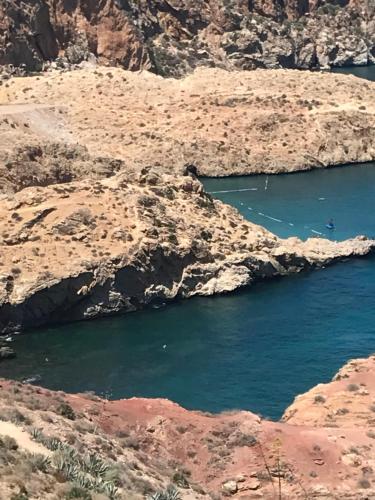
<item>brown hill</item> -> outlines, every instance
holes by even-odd
[[[218,176],[258,173],[278,173],[373,160],[375,156],[375,83],[350,76],[291,70],[259,70],[251,72],[229,72],[217,69],[200,69],[182,80],[164,79],[149,72],[133,73],[114,68],[110,70],[100,68],[61,73],[57,71],[38,77],[13,78],[0,88],[0,178],[4,178],[0,190],[14,189],[34,183],[44,184],[55,175],[57,182],[79,176],[79,170],[68,157],[81,161],[83,178],[90,172],[87,156],[91,156],[93,177],[99,177],[121,168],[117,163],[104,168],[101,157],[114,158],[139,169],[156,164],[165,173],[182,173],[186,164],[194,164],[201,175]],[[46,141],[64,145],[44,147]],[[26,184],[28,170],[35,173]]]

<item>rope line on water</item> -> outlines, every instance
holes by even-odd
[[[244,189],[231,190],[227,190],[219,191],[207,192],[210,194],[219,194],[232,193],[250,191],[256,191],[259,189],[257,188],[242,188]]]
[[[255,211],[258,215],[274,221],[280,223],[284,223],[294,228],[295,224],[291,222],[285,221],[282,220],[257,211],[254,208],[250,207],[246,207],[251,211]],[[309,231],[320,236],[326,236],[326,234],[309,228],[308,226],[304,226],[304,229],[311,230]]]
[[[251,211],[255,211],[258,215],[279,223],[283,223],[288,225],[293,228],[295,225],[294,223],[282,220],[257,211],[251,207],[246,207]],[[220,194],[233,193],[251,191],[257,191],[259,188],[243,188],[241,189],[214,191],[209,192],[209,194]],[[304,226],[304,228],[317,235],[326,237],[326,234],[309,228],[308,226]],[[269,189],[268,188],[268,175],[265,183],[265,190]],[[319,198],[319,201],[326,199],[324,198]],[[239,204],[244,205],[242,202]]]

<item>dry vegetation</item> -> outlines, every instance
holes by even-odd
[[[16,500],[37,499],[59,500],[76,498],[97,500],[106,498],[131,499],[151,498],[157,500],[217,500],[227,497],[242,499],[257,498],[273,499],[278,497],[291,499],[324,497],[356,500],[370,498],[375,494],[374,461],[374,439],[375,355],[368,359],[349,362],[329,384],[320,385],[298,398],[285,414],[283,423],[274,423],[247,412],[234,411],[215,416],[207,413],[188,411],[167,400],[135,399],[116,401],[106,401],[89,394],[75,396],[2,380],[0,394],[0,498]]]
[[[113,68],[107,70],[101,68],[63,73],[55,72],[39,77],[13,78],[0,89],[0,152],[16,168],[13,146],[18,144],[20,157],[26,144],[48,141],[70,143],[87,147],[89,153],[95,157],[104,155],[125,161],[125,167],[134,165],[139,168],[158,165],[164,172],[181,172],[186,164],[194,164],[201,174],[214,176],[263,172],[273,173],[299,170],[345,163],[375,159],[374,130],[375,126],[374,83],[350,76],[282,70],[259,70],[251,72],[228,72],[216,69],[201,69],[182,80],[165,79],[146,72],[136,74]],[[29,169],[41,162],[37,158],[28,162]],[[93,172],[100,171],[104,168],[93,164]],[[56,157],[52,150],[46,157]]]

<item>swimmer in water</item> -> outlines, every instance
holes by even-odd
[[[327,228],[331,230],[334,230],[335,228],[334,222],[332,218],[331,218],[327,224],[326,225]]]

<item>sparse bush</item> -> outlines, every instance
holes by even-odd
[[[359,386],[356,384],[350,383],[352,384],[348,384],[347,389],[347,390],[351,392],[355,392],[359,390]]]
[[[12,437],[6,435],[0,438],[0,447],[6,448],[6,449],[14,451],[18,449],[18,445],[15,439]]]
[[[77,422],[74,424],[74,428],[79,432],[84,434],[85,433],[93,433],[94,431],[94,426],[91,424],[85,421],[81,421],[83,422]]]
[[[189,488],[189,482],[187,479],[185,474],[181,471],[178,471],[174,473],[173,478],[173,483],[182,488]]]
[[[254,435],[242,433],[238,432],[230,442],[230,446],[233,447],[237,446],[241,447],[246,446],[250,447],[254,446],[257,442],[257,440],[255,436]]]
[[[357,484],[359,489],[367,489],[371,487],[371,483],[365,478],[361,478],[358,482]]]
[[[187,427],[186,426],[178,425],[176,428],[177,431],[182,434],[186,432],[187,431]]]
[[[14,493],[10,498],[10,500],[29,500],[29,496],[28,496],[27,492],[20,492],[18,493]]]
[[[76,416],[74,411],[72,407],[67,403],[66,402],[62,402],[57,408],[56,411],[57,413],[66,418],[71,420],[75,420]]]
[[[136,450],[136,451],[140,449],[140,444],[138,439],[134,436],[130,436],[123,441],[124,446]]]
[[[65,497],[68,500],[76,499],[83,500],[92,500],[92,497],[90,493],[86,490],[76,485],[74,485],[68,492]]]
[[[24,415],[16,408],[9,408],[5,409],[2,409],[0,415],[0,420],[7,421],[9,421],[17,425],[25,424],[26,425],[31,425],[31,421],[28,417]]]
[[[325,403],[326,402],[326,398],[322,395],[316,395],[314,398],[314,403],[318,403],[317,404],[321,403]]]
[[[336,415],[344,415],[350,412],[349,411],[347,408],[341,408],[339,409],[338,409],[336,413],[338,414]]]
[[[33,471],[34,472],[38,471],[38,470],[44,473],[46,473],[50,464],[50,459],[47,457],[41,454],[32,454],[28,459],[29,464],[30,464]]]

